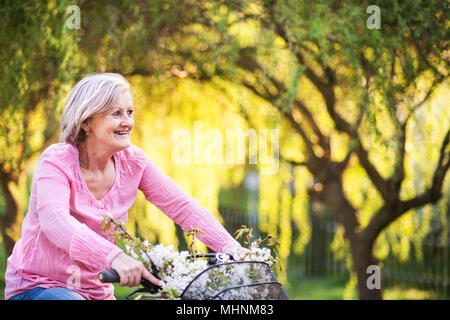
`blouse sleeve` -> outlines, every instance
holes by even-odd
[[[68,178],[58,164],[44,158],[40,162],[36,170],[36,191],[37,209],[40,228],[50,242],[62,250],[69,253],[70,258],[95,268],[100,269],[110,269],[112,260],[123,251],[114,244],[89,228],[71,215],[69,203],[71,190]]]
[[[199,229],[202,233],[198,237],[203,243],[216,252],[225,252],[229,249],[235,246],[239,246],[239,244],[225,229],[208,210],[199,204],[197,200],[193,198],[184,191],[169,177],[162,172],[154,163],[151,159],[146,156],[145,159],[146,163],[142,178],[139,185],[139,189],[143,192],[147,200],[151,202],[176,223],[185,231],[195,228]]]

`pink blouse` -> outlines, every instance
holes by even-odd
[[[113,186],[101,200],[97,200],[89,191],[79,166],[79,154],[76,146],[65,143],[58,143],[50,146],[42,154],[34,174],[28,212],[23,220],[21,238],[16,243],[12,254],[7,260],[5,299],[38,286],[46,288],[59,287],[69,287],[87,299],[115,299],[113,285],[101,283],[98,279],[98,272],[111,268],[111,262],[122,250],[114,244],[114,238],[104,233],[102,227],[103,213],[110,213],[115,220],[127,221],[128,211],[135,201],[138,189],[142,191],[146,198],[186,231],[197,227],[204,233],[198,237],[205,245],[217,252],[223,252],[234,246],[239,245],[210,212],[180,188],[170,177],[166,176],[140,148],[132,146],[114,154],[116,174]]]

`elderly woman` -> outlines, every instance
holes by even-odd
[[[108,73],[89,75],[75,85],[69,96],[62,115],[60,143],[53,144],[42,153],[33,178],[29,209],[23,222],[21,239],[17,242],[7,264],[5,299],[63,300],[70,299],[114,299],[114,286],[98,281],[98,272],[113,268],[120,276],[120,285],[137,286],[143,277],[156,284],[160,283],[144,266],[141,262],[125,254],[102,229],[103,213],[109,213],[116,220],[127,221],[128,210],[134,203],[139,188],[146,198],[185,230],[197,227],[204,232],[198,238],[215,252],[235,252],[243,249],[211,214],[194,199],[186,193],[157,167],[144,151],[130,143],[130,136],[134,126],[133,113],[133,101],[129,84],[121,75]]]

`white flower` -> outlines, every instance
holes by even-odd
[[[172,245],[165,246],[161,244],[157,244],[150,250],[147,253],[158,270],[162,288],[165,289],[176,290],[175,298],[179,298],[182,292],[189,286],[189,298],[196,299],[210,299],[217,295],[227,288],[260,282],[271,281],[271,275],[270,268],[255,262],[241,263],[228,262],[225,260],[219,260],[219,264],[205,272],[193,282],[191,281],[202,272],[210,267],[206,259],[197,258],[195,259],[189,258],[190,253],[186,251],[177,252]],[[268,289],[264,286],[249,286],[236,289],[230,290],[220,295],[220,298],[233,299],[260,299],[264,297],[268,294]],[[260,262],[270,262],[271,252],[268,248],[260,248],[256,245],[251,244],[250,250],[238,250],[232,254],[236,254],[235,259],[239,259],[239,254],[243,254],[250,255],[250,260]],[[127,245],[125,250],[132,255],[136,253]],[[151,247],[144,242],[147,248]]]
[[[134,258],[137,259],[139,258],[137,253],[128,245],[126,243],[125,248],[125,249],[127,253],[128,254]]]

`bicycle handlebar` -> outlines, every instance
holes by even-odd
[[[99,280],[100,280],[105,283],[116,283],[120,282],[120,277],[118,273],[115,270],[111,269],[112,270],[107,270],[100,272],[98,276]]]
[[[116,283],[120,282],[120,277],[116,270],[110,269],[112,270],[107,270],[101,271],[98,275],[99,280],[105,283]],[[162,289],[161,287],[156,285],[152,283],[148,280],[142,277],[140,283],[143,287],[145,289],[139,289],[136,291],[144,291],[150,293],[155,293]],[[151,273],[157,277],[152,270]],[[133,292],[129,295],[127,297],[131,295],[135,293]]]
[[[209,258],[209,263],[212,265],[222,262],[228,259],[234,260],[233,256],[228,254],[220,253],[206,253],[208,254],[191,255],[188,257],[193,258]],[[107,270],[101,271],[98,275],[99,280],[105,283],[120,283],[120,277],[116,270],[110,269],[112,270]],[[136,290],[129,294],[127,298],[136,292],[144,292],[155,293],[162,289],[162,288],[152,283],[145,278],[141,278],[140,284],[145,288]],[[153,264],[150,271],[158,279],[157,273],[159,272]]]

